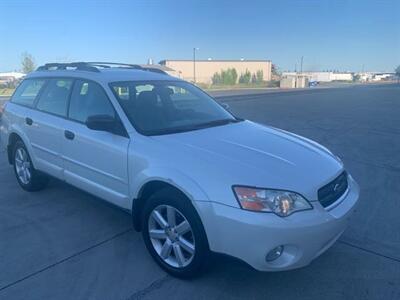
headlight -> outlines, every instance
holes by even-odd
[[[237,199],[242,209],[261,212],[272,212],[279,216],[284,217],[288,216],[297,211],[300,211],[312,209],[311,204],[304,198],[300,195],[296,193],[288,191],[267,189],[254,188],[238,186],[234,186],[233,189]]]

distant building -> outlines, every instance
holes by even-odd
[[[267,60],[215,60],[209,59],[207,60],[196,60],[195,63],[191,60],[164,60],[160,62],[160,64],[174,70],[171,75],[181,78],[188,81],[208,84],[212,83],[212,78],[215,73],[232,68],[236,69],[238,77],[248,71],[252,74],[256,74],[260,69],[263,73],[263,81],[271,81],[271,61]]]
[[[301,73],[297,72],[283,72],[282,75],[284,77],[297,76],[301,75],[302,76],[306,76],[310,82],[316,81],[317,82],[321,82],[344,81],[353,81],[353,77],[356,76],[360,79],[357,79],[362,82],[383,81],[387,81],[394,80],[395,74],[388,72],[384,73],[374,72],[361,72],[357,73],[343,72],[325,72],[303,72]]]
[[[283,75],[280,81],[280,88],[286,89],[297,88],[303,88],[308,87],[309,83],[309,80],[307,76],[298,75],[294,74],[294,75]]]
[[[303,74],[309,78],[309,80],[313,81],[322,82],[329,82],[333,81],[332,76],[332,72],[305,72],[301,73]]]
[[[352,73],[344,72],[302,72],[301,75],[307,77],[309,81],[325,82],[338,81],[352,81],[353,79],[353,75]],[[299,73],[293,72],[285,72],[281,75],[286,76],[292,76],[299,75]]]
[[[16,81],[26,76],[26,74],[18,72],[4,72],[0,73],[0,84],[5,84]]]
[[[361,73],[356,73],[357,76],[359,76],[359,81],[363,82],[367,82],[372,81],[372,79],[374,75],[374,73],[370,72],[359,72]]]
[[[351,73],[337,73],[333,72],[332,74],[331,72],[331,77],[332,81],[352,81],[353,79],[353,74]]]
[[[393,80],[395,77],[395,73],[375,73],[372,77],[372,81],[378,81]]]
[[[356,73],[356,74],[361,82],[384,81],[388,81],[397,79],[396,78],[395,73],[391,73],[389,72],[385,73],[375,72],[358,72],[360,73]]]

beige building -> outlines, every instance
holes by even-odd
[[[286,75],[288,76],[283,76],[280,82],[280,88],[288,89],[295,88],[303,88],[308,87],[309,80],[308,79],[306,76],[298,75]]]
[[[174,70],[169,74],[188,81],[200,83],[211,84],[213,75],[227,69],[232,68],[236,69],[238,76],[238,78],[248,70],[252,74],[256,74],[258,70],[263,70],[263,81],[271,81],[271,61],[265,60],[196,60],[195,62],[192,60],[163,60],[159,64]]]

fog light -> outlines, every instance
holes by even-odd
[[[283,246],[279,246],[273,249],[267,254],[266,259],[267,262],[271,262],[279,258],[283,252],[284,247]]]

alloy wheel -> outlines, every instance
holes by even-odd
[[[26,185],[30,183],[31,177],[31,163],[28,155],[25,149],[23,148],[18,148],[15,153],[15,165],[16,171],[18,178],[22,183]]]
[[[160,205],[153,209],[153,210],[149,216],[148,225],[148,231],[151,243],[158,256],[168,265],[177,268],[183,268],[189,265],[195,256],[195,240],[192,228],[190,224],[183,214],[177,209],[168,205]]]

